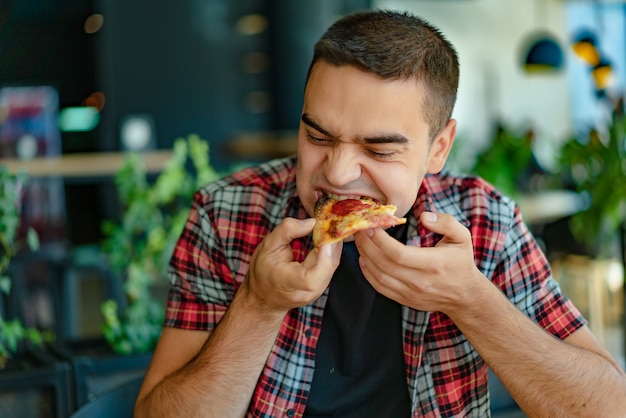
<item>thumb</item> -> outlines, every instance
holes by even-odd
[[[293,240],[297,238],[302,237],[308,234],[312,231],[315,224],[315,219],[313,218],[302,219],[290,218],[289,217],[284,219],[275,229],[287,242],[291,242]]]
[[[325,271],[334,271],[339,264],[341,256],[343,244],[342,242],[334,242],[336,243],[324,244],[317,250],[312,250],[306,258],[303,264],[307,268]]]

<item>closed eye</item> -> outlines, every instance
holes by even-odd
[[[397,150],[378,150],[374,148],[364,146],[362,150],[371,157],[379,160],[383,160],[390,159],[397,155]],[[333,146],[337,143],[334,139],[321,136],[316,136],[310,133],[306,133],[306,137],[309,142],[315,145],[322,146]]]
[[[307,132],[306,136],[309,141],[310,142],[317,145],[330,145],[334,143],[335,142],[331,139],[324,138],[315,136]]]
[[[366,149],[366,152],[369,154],[373,157],[379,159],[389,159],[395,156],[397,152],[393,151],[378,151],[371,149]]]

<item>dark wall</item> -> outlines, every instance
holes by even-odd
[[[275,0],[269,2],[268,15],[272,23],[269,31],[270,41],[269,50],[274,63],[270,76],[272,90],[275,95],[275,102],[272,125],[275,130],[296,129],[299,121],[305,79],[311,58],[314,44],[328,26],[341,15],[352,11],[370,8],[371,0],[321,0],[307,1]]]
[[[0,84],[51,84],[59,90],[60,108],[79,105],[93,92],[102,91],[106,98],[100,124],[93,132],[61,133],[63,153],[122,150],[119,137],[120,122],[129,115],[144,114],[152,118],[156,129],[156,148],[169,148],[176,138],[195,132],[211,143],[211,161],[220,169],[228,168],[236,159],[225,151],[226,146],[238,132],[296,130],[298,125],[305,78],[314,43],[328,25],[340,15],[350,11],[369,7],[369,0],[180,0],[176,2],[157,0],[7,0],[0,4]],[[69,240],[76,244],[99,240],[101,219],[115,217],[114,190],[111,179],[84,179],[65,183]],[[256,35],[244,35],[236,29],[239,18],[256,12],[268,17],[268,29]],[[243,70],[242,61],[250,52],[261,52],[269,57],[269,66],[263,71],[253,74]],[[104,15],[103,29],[91,35],[83,33],[84,20],[93,12]],[[246,101],[249,94],[256,91],[265,92],[271,103],[266,109],[251,110]]]
[[[59,91],[59,108],[79,105],[94,89],[97,83],[96,79],[95,58],[97,45],[95,36],[85,34],[83,27],[84,19],[93,11],[92,2],[88,0],[5,0],[1,8],[4,13],[0,18],[0,85],[52,85]],[[79,135],[73,134],[64,134],[62,140],[64,152],[97,150],[99,131]]]
[[[128,114],[137,113],[149,114],[156,122],[158,147],[168,147],[179,136],[195,133],[210,141],[218,161],[226,161],[227,155],[221,154],[224,145],[239,131],[280,130],[297,129],[305,77],[314,42],[337,16],[351,9],[368,7],[369,1],[312,0],[304,2],[288,0],[179,0],[174,8],[170,2],[143,0],[102,0],[99,5],[105,17],[98,57],[99,80],[107,96],[105,119],[107,132],[102,140],[107,149],[119,148],[117,133],[120,120]],[[259,13],[268,17],[269,29],[257,35],[243,35],[236,30],[237,20],[250,13]],[[250,52],[263,52],[269,57],[269,68],[264,72],[252,75],[243,71],[241,62]],[[273,105],[264,112],[253,112],[245,105],[247,95],[254,91],[267,92]]]
[[[146,0],[103,0],[102,5],[106,21],[99,56],[99,79],[107,97],[107,111],[105,121],[109,131],[103,140],[106,148],[119,149],[117,132],[120,120],[129,114],[146,114],[152,117],[156,126],[158,148],[168,148],[177,137],[195,133],[215,144],[222,143],[235,129],[248,130],[268,129],[268,115],[247,113],[241,104],[245,92],[254,89],[268,89],[267,74],[246,75],[241,71],[239,62],[245,50],[264,50],[267,44],[266,36],[242,36],[237,34],[233,26],[240,15],[258,11],[253,2],[228,2],[181,0],[173,7],[171,3]]]
[[[4,0],[5,19],[0,28],[0,83],[5,84],[51,84],[57,87],[62,94],[60,95],[61,107],[79,104],[95,83],[95,70],[94,66],[95,46],[94,39],[83,32],[83,21],[92,11],[91,1],[75,0]]]
[[[146,114],[153,118],[156,127],[158,148],[168,148],[177,137],[196,132],[216,146],[216,151],[238,131],[288,130],[297,128],[305,78],[314,42],[336,17],[352,10],[369,7],[369,0],[311,0],[304,2],[287,0],[181,0],[176,2],[140,0],[5,0],[3,7],[10,12],[0,28],[0,84],[51,84],[59,89],[60,107],[79,105],[92,91],[103,91],[107,99],[100,127],[90,134],[64,134],[64,151],[119,150],[119,122],[130,114]],[[270,21],[267,30],[257,35],[242,35],[236,28],[237,20],[250,13],[261,13]],[[252,75],[242,69],[243,58],[251,52],[263,52],[269,57],[269,65],[266,71]],[[253,91],[267,92],[272,105],[264,111],[252,111],[246,105],[246,97]],[[99,32],[89,35],[83,32],[84,19],[92,13],[104,14],[104,26]]]

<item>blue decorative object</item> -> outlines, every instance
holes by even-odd
[[[563,67],[564,59],[562,49],[557,41],[549,37],[541,37],[533,43],[528,51],[524,64],[525,70],[530,73],[545,72],[554,72],[559,70]]]

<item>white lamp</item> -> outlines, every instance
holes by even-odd
[[[156,143],[155,132],[155,127],[153,119],[148,115],[142,114],[140,115],[129,115],[124,118],[120,125],[120,138],[122,147],[124,150],[135,151],[141,151],[155,148]]]

